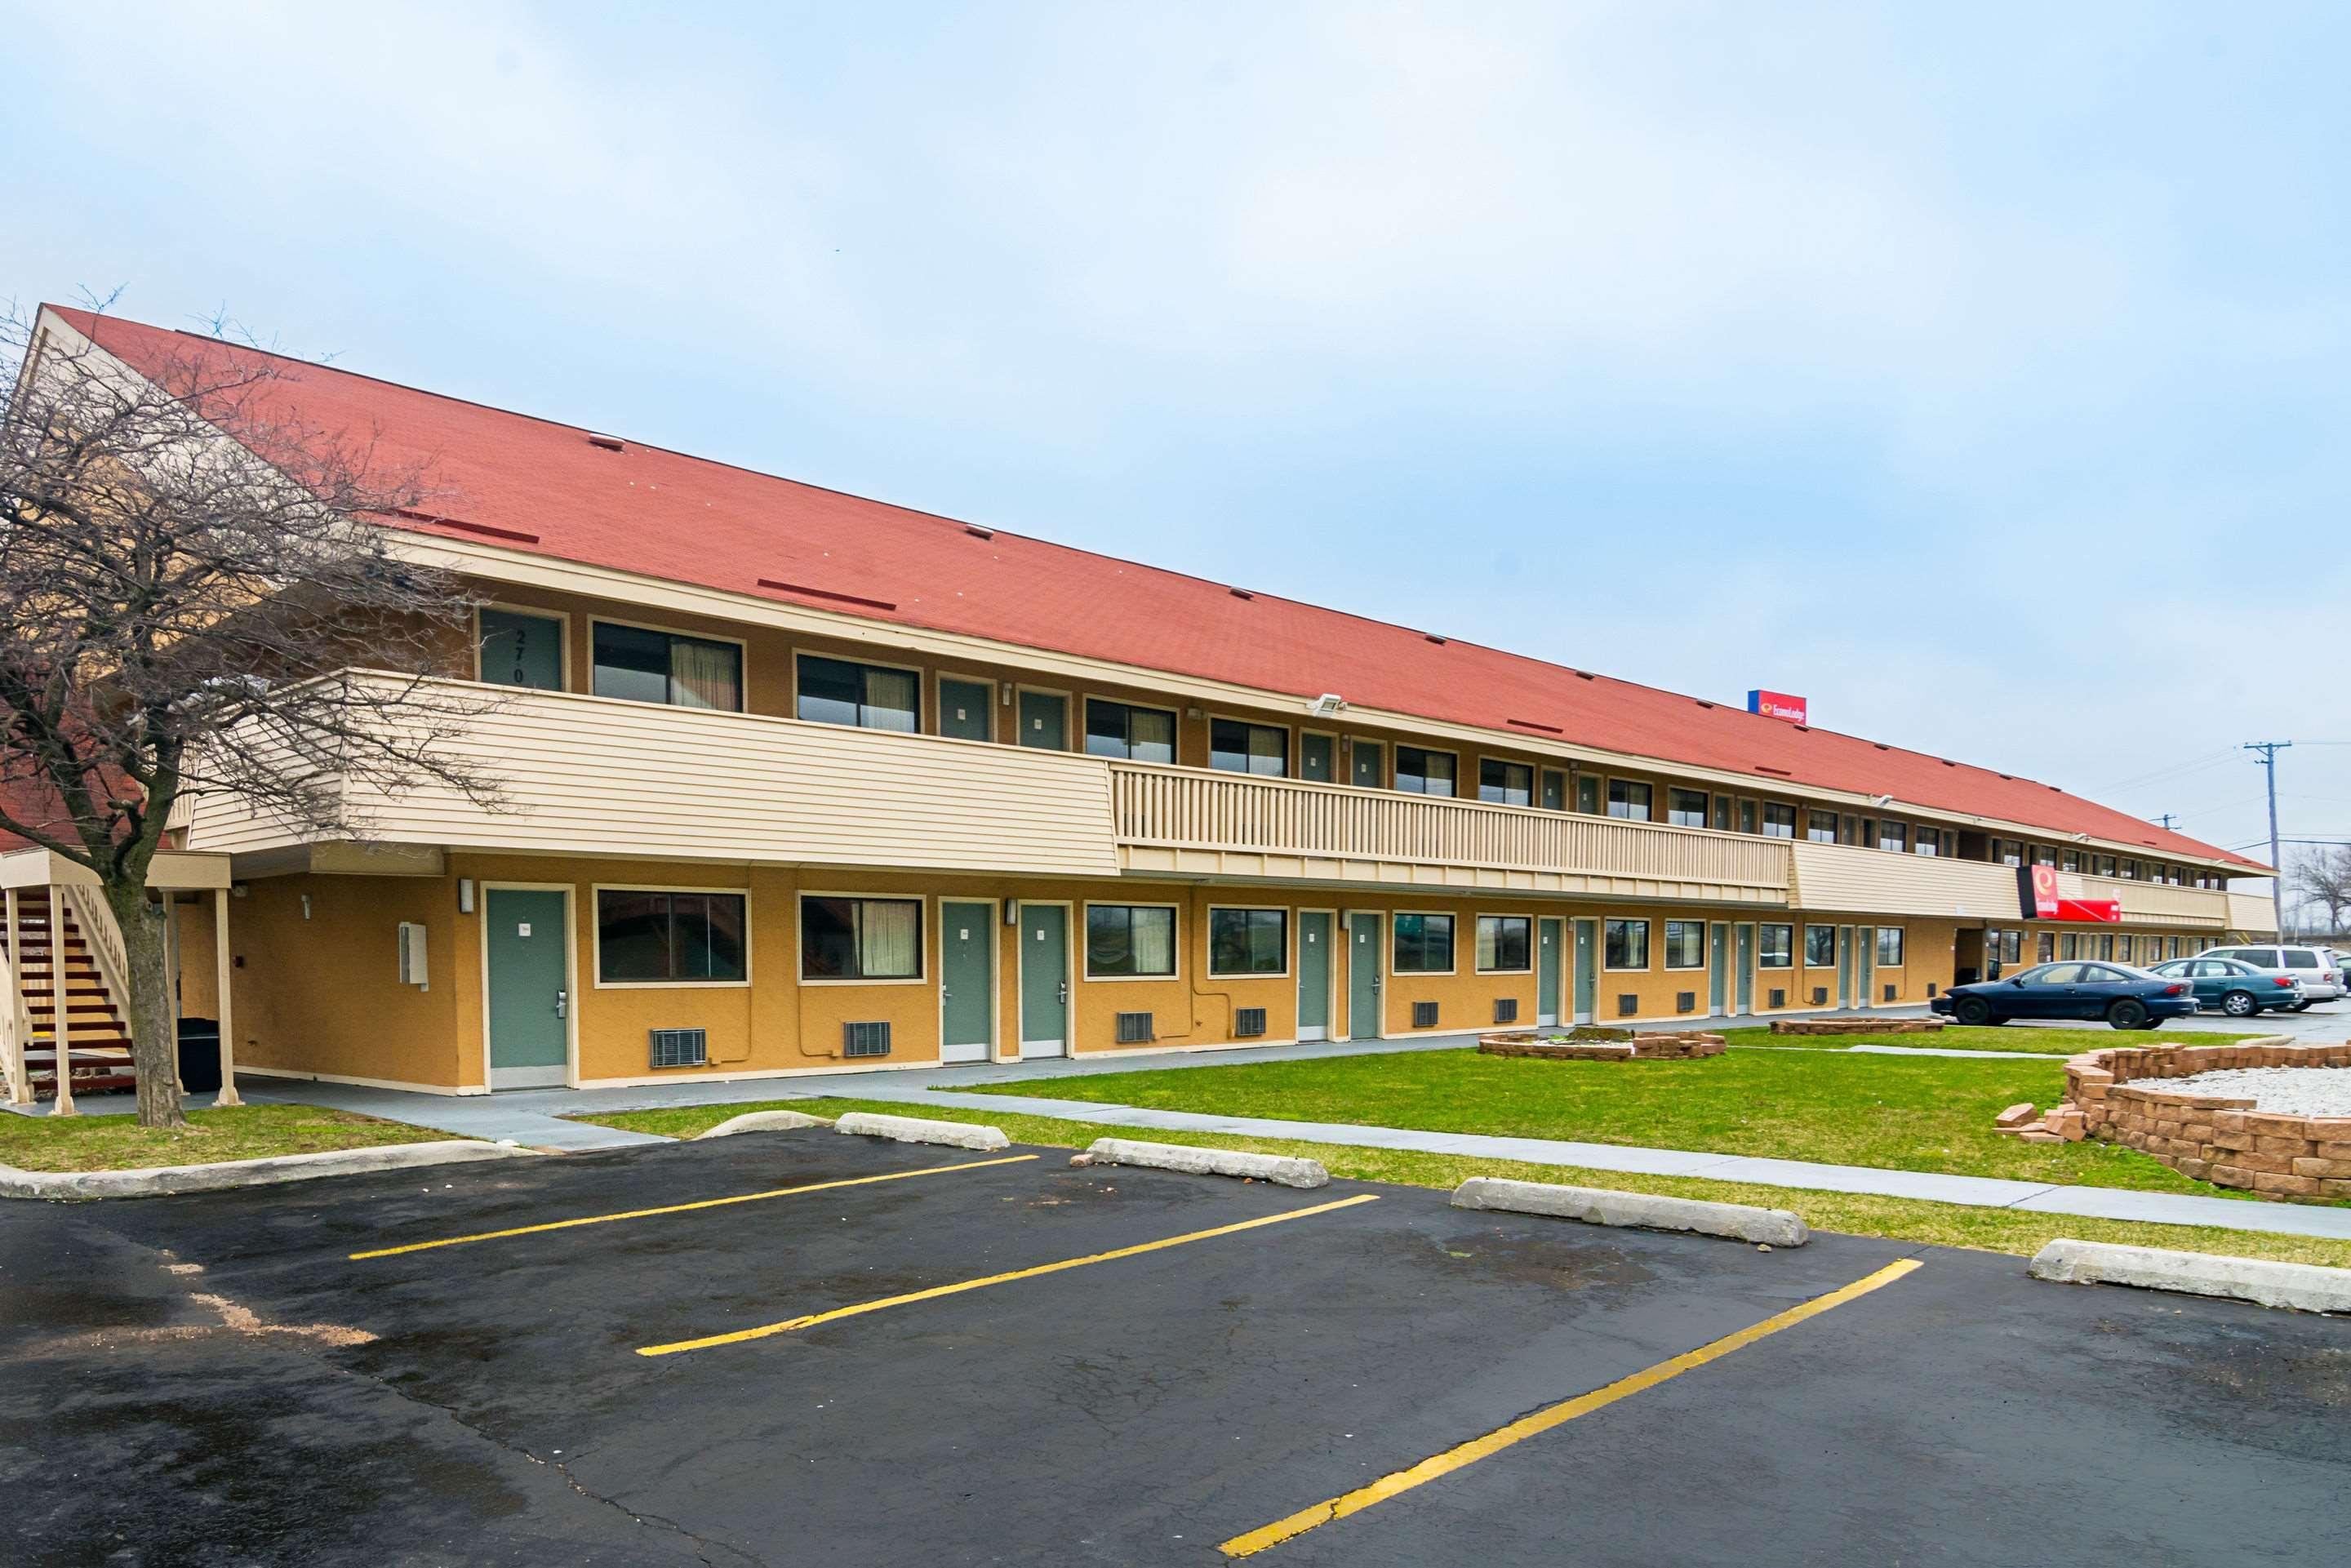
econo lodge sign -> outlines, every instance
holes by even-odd
[[[2017,867],[2022,918],[2060,920],[2085,923],[2120,923],[2120,901],[2064,898],[2059,895],[2057,867],[2043,864]]]
[[[1747,706],[1749,712],[1801,724],[1808,723],[1807,700],[1802,696],[1760,689],[1750,689],[1747,695]]]

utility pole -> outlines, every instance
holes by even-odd
[[[2292,747],[2292,742],[2245,743],[2243,748],[2262,753],[2261,761],[2266,771],[2271,855],[2271,862],[2275,871],[2273,883],[2273,916],[2281,941],[2286,937],[2287,933],[2283,915],[2283,871],[2281,854],[2277,812],[2275,781],[2276,752]]]

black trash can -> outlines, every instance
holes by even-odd
[[[188,1092],[213,1092],[221,1088],[221,1063],[219,1025],[216,1019],[183,1017],[179,1022],[178,1040],[181,1082]]]

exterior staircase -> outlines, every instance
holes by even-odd
[[[9,952],[11,936],[22,970],[14,977],[16,998],[0,998],[0,1005],[15,1006],[21,998],[21,1017],[29,1026],[23,1060],[30,1089],[36,1098],[55,1098],[58,1068],[55,1025],[57,1003],[51,977],[62,962],[70,1090],[74,1095],[126,1090],[135,1086],[128,1012],[112,994],[89,939],[56,888],[30,887],[16,891],[15,931],[8,928],[5,914],[0,914],[0,959]]]

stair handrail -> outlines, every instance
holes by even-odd
[[[64,904],[90,948],[110,1004],[127,1025],[131,1019],[131,994],[129,982],[130,966],[123,935],[110,905],[91,889],[65,883],[51,890],[63,897]],[[56,976],[64,974],[63,931],[53,924],[51,937]]]
[[[28,1005],[14,966],[10,963],[6,944],[0,942],[0,984],[6,990],[6,1004],[0,1007],[0,1071],[5,1071],[6,1092],[11,1103],[30,1103],[33,1098],[26,1060],[33,1029]]]

